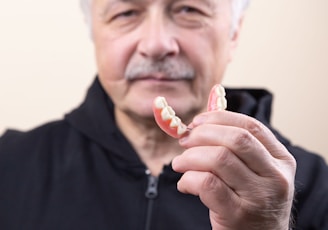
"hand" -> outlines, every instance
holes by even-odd
[[[226,111],[214,111],[204,113],[196,116],[190,126],[192,130],[189,134],[180,140],[180,144],[187,149],[182,154],[174,159],[172,164],[175,170],[184,174],[178,184],[179,191],[199,196],[201,200],[210,210],[210,221],[214,230],[240,229],[271,229],[288,230],[289,221],[294,192],[294,179],[296,168],[296,161],[287,150],[276,138],[268,128],[258,121],[248,116]]]

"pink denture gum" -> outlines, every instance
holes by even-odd
[[[175,138],[179,138],[185,134],[188,130],[186,125],[182,122],[180,118],[176,116],[174,110],[168,104],[164,97],[159,96],[154,99],[153,106],[153,111],[156,122],[161,129],[166,133],[171,136]],[[225,90],[221,85],[217,84],[212,89],[209,95],[208,103],[207,107],[208,111],[221,110],[225,110],[227,106],[227,102],[225,96]]]

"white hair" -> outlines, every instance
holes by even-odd
[[[232,2],[232,31],[235,31],[238,26],[239,21],[243,13],[246,9],[249,4],[250,0],[231,0]],[[84,13],[86,22],[90,29],[91,31],[91,6],[92,0],[80,0],[81,7]]]
[[[90,31],[91,31],[91,6],[92,0],[80,0],[80,5],[83,12],[84,13],[85,21],[88,26]]]
[[[251,0],[232,0],[232,31],[234,32],[238,27],[239,22],[244,12],[248,6],[250,1]]]

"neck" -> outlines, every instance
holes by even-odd
[[[159,128],[153,119],[149,118],[143,118],[136,116],[131,116],[115,108],[115,115],[117,124],[121,131],[126,137],[130,142],[134,148],[141,159],[153,175],[159,175],[161,172],[164,165],[170,163],[174,157],[182,153],[183,149],[178,143],[178,141],[167,135]]]

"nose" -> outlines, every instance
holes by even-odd
[[[175,37],[173,36],[172,25],[162,17],[156,14],[146,20],[141,31],[141,38],[138,45],[138,52],[145,58],[149,58],[155,60],[162,60],[168,57],[177,55],[179,52],[179,46],[177,41]]]

